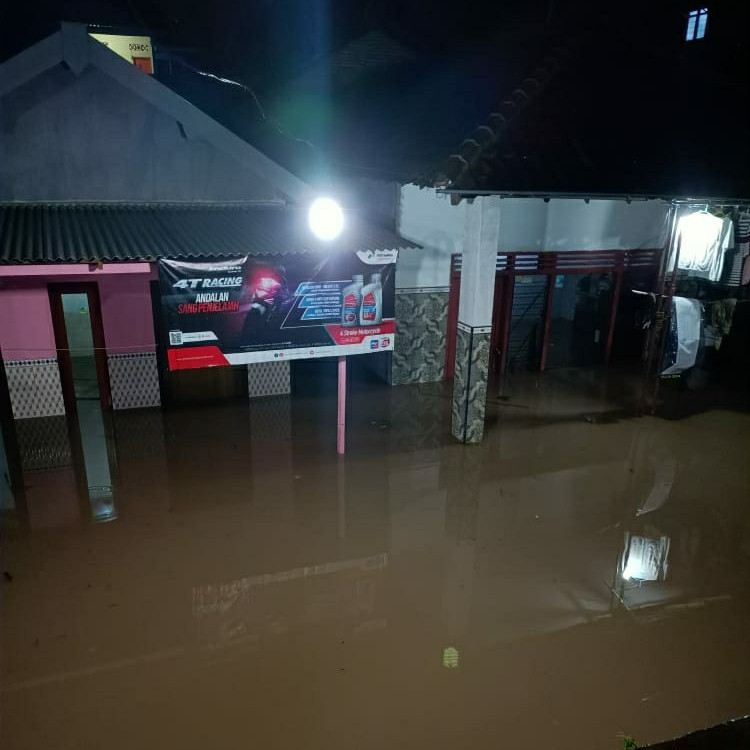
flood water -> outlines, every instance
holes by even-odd
[[[648,744],[750,713],[750,413],[715,410],[678,420],[614,417],[608,391],[553,376],[529,379],[489,404],[486,442],[466,448],[450,440],[448,392],[440,385],[353,388],[349,405],[348,455],[335,455],[335,396],[302,396],[107,415],[86,412],[72,431],[63,420],[26,420],[15,424],[24,467],[24,497],[5,498],[3,539],[1,746],[10,750],[84,748],[523,748],[622,748],[624,734]]]

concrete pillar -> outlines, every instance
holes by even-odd
[[[462,259],[460,296],[455,358],[455,371],[452,406],[452,435],[463,443],[480,443],[483,438],[495,278],[496,257],[499,245],[500,200],[497,196],[476,198],[467,208]]]

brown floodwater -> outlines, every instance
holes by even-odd
[[[489,402],[486,441],[468,448],[449,439],[449,397],[442,386],[354,387],[349,404],[348,454],[335,456],[335,399],[331,394],[105,415],[86,401],[71,432],[62,418],[16,422],[26,490],[3,500],[1,744],[4,750],[116,748],[452,748],[622,748],[625,735],[650,744],[750,712],[750,413],[715,410],[672,421],[621,414],[610,387],[552,375],[524,380]]]

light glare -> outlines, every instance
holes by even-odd
[[[308,217],[309,226],[314,235],[322,240],[329,241],[338,237],[342,232],[344,225],[344,219],[343,212],[339,204],[331,198],[317,198],[310,206]]]

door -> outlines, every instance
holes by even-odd
[[[97,284],[91,283],[76,284],[50,284],[49,289],[52,318],[65,406],[67,414],[76,414],[78,401],[98,400],[104,410],[111,409],[111,400],[106,351]]]
[[[582,367],[604,364],[611,321],[615,275],[610,272],[570,273],[554,277],[555,288],[551,311],[547,358],[547,368],[564,367]]]

